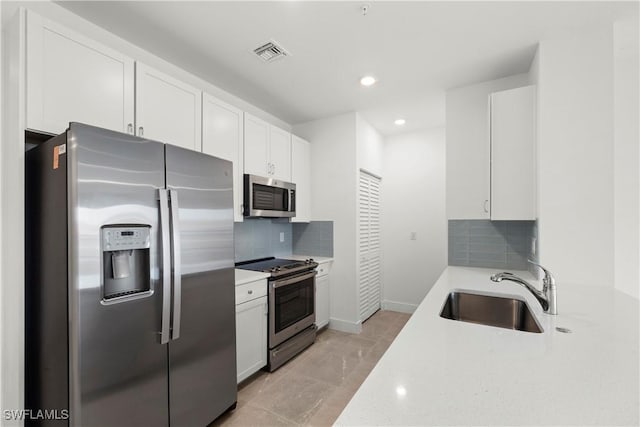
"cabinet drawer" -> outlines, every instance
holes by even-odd
[[[326,263],[321,263],[317,268],[317,275],[318,277],[326,275],[330,273],[331,266],[331,262],[324,262]]]
[[[248,283],[235,287],[235,301],[236,305],[267,295],[267,279],[257,281]]]

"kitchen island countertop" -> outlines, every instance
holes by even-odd
[[[488,278],[499,269],[448,267],[336,421],[336,425],[425,425],[639,425],[639,398],[638,301],[610,287],[566,285],[557,280],[558,316],[546,315],[533,296],[521,286],[512,282],[493,283]],[[511,330],[444,319],[439,314],[447,295],[454,289],[518,296],[525,299],[544,331],[539,334]],[[557,332],[556,327],[569,328],[571,333]]]

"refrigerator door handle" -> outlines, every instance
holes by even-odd
[[[162,252],[162,307],[161,322],[160,343],[165,344],[169,342],[170,338],[170,320],[171,298],[171,260],[169,211],[168,194],[167,190],[163,189],[159,189],[160,223],[160,229]]]
[[[181,251],[179,221],[179,209],[178,192],[175,190],[169,190],[170,203],[171,209],[171,235],[172,263],[171,267],[173,279],[173,307],[172,318],[171,339],[174,340],[180,338],[181,303]]]

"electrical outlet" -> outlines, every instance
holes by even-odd
[[[284,232],[280,232],[280,241],[281,243],[284,242]]]
[[[410,234],[410,240],[417,240],[417,232],[413,231]]]

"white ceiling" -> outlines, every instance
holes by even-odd
[[[358,111],[383,134],[444,125],[444,94],[446,89],[528,71],[538,41],[560,32],[572,31],[638,14],[638,2],[430,2],[370,1],[366,2],[324,1],[247,2],[181,1],[66,1],[58,3],[69,10],[232,93],[290,123],[294,124],[349,111]],[[250,52],[268,39],[274,39],[291,52],[292,56],[270,63],[263,62]],[[359,86],[360,76],[371,73],[380,80],[374,87],[366,88]],[[392,123],[398,117],[406,118],[407,124],[401,129]],[[364,3],[371,5],[365,17],[360,11]]]

